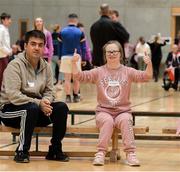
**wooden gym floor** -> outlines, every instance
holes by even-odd
[[[180,141],[169,141],[147,140],[136,140],[137,150],[137,155],[141,163],[141,167],[130,167],[124,164],[125,154],[122,149],[121,140],[119,140],[121,155],[121,160],[115,163],[109,162],[108,157],[104,166],[92,166],[93,157],[75,157],[70,159],[70,162],[64,162],[48,161],[43,158],[45,157],[31,157],[31,162],[27,164],[18,164],[13,161],[13,157],[0,157],[0,171],[73,171],[180,171]],[[132,109],[136,111],[160,111],[165,112],[170,111],[179,111],[180,99],[179,100],[180,91],[176,92],[171,89],[167,92],[161,88],[162,81],[156,83],[152,81],[148,83],[139,84],[133,84],[131,94]],[[172,117],[136,117],[136,125],[146,125],[150,127],[149,135],[153,134],[162,135],[162,128],[165,126],[170,126],[175,127],[178,118]],[[96,94],[95,85],[81,84],[81,89],[82,101],[78,103],[74,103],[68,104],[70,109],[95,109],[96,105]],[[97,139],[93,139],[65,138],[63,141],[63,145],[64,151],[83,150],[88,150],[96,151],[96,147]],[[0,149],[16,150],[15,149],[17,145],[12,143],[12,138],[10,133],[1,133],[0,140]],[[95,125],[94,116],[88,115],[84,116],[76,116],[75,121],[76,125]],[[48,148],[50,137],[40,137],[40,149],[47,150]],[[57,98],[61,100],[65,99],[64,91],[57,91]],[[33,138],[31,150],[33,150],[35,145],[35,141]],[[70,115],[67,123],[70,125]]]

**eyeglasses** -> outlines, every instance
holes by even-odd
[[[109,55],[113,54],[114,55],[119,55],[117,54],[121,51],[115,50],[111,51],[106,51],[106,54]]]

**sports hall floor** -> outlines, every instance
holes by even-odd
[[[104,166],[92,166],[93,157],[74,157],[70,159],[70,162],[64,162],[48,161],[43,158],[45,157],[31,157],[31,162],[27,164],[17,164],[13,161],[13,157],[0,157],[0,171],[180,171],[180,141],[169,141],[147,140],[136,140],[137,150],[137,155],[141,163],[141,167],[130,167],[124,164],[125,155],[122,150],[121,141],[120,139],[119,142],[121,153],[121,160],[115,163],[109,162],[108,157]],[[180,91],[175,92],[175,91],[171,89],[167,92],[163,90],[161,86],[162,82],[160,79],[157,83],[150,81],[149,83],[137,84],[133,84],[131,94],[132,109],[136,111],[161,111],[165,112],[170,111],[179,111],[180,107]],[[162,128],[165,126],[169,126],[176,127],[177,118],[173,117],[136,117],[136,125],[146,125],[150,127],[149,135],[162,135]],[[81,89],[82,101],[79,103],[72,103],[68,105],[70,109],[95,109],[96,103],[96,95],[95,86],[86,84],[81,84]],[[93,139],[65,138],[63,142],[64,151],[82,150],[87,151],[96,151],[96,147],[97,139]],[[0,149],[14,150],[17,145],[9,145],[12,140],[11,134],[4,133],[0,133]],[[80,115],[75,118],[76,125],[95,125],[94,117],[89,115],[84,116]],[[48,137],[40,137],[40,149],[47,150],[50,138]],[[57,94],[58,99],[64,100],[65,96],[63,91],[58,91]],[[34,139],[33,139],[31,148],[34,149]],[[68,120],[68,125],[70,125],[70,116]]]

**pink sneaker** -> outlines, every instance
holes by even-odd
[[[94,162],[93,160],[93,165],[98,166],[103,166],[105,161],[105,157],[104,153],[100,151],[101,152],[97,152],[95,155]]]
[[[130,152],[126,154],[126,164],[130,165],[131,166],[140,166],[140,163],[136,156],[136,153],[134,152]]]

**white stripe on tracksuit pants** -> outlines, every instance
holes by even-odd
[[[25,110],[19,110],[21,111],[8,112],[0,113],[1,118],[12,118],[21,117],[20,129],[19,142],[19,146],[18,150],[21,151],[23,151],[24,139],[25,135],[24,137],[25,133],[25,124],[27,113],[27,111]]]

